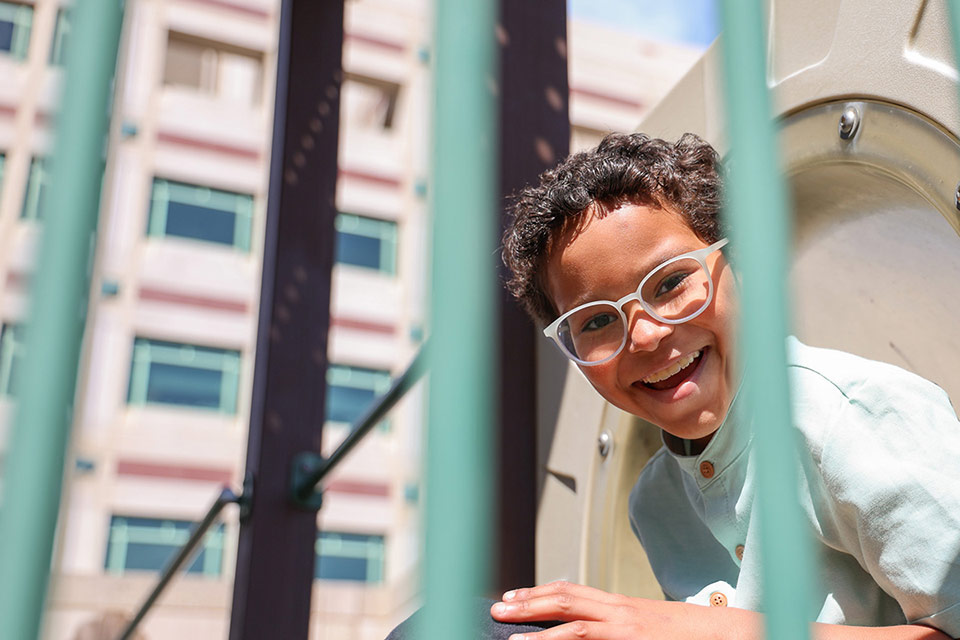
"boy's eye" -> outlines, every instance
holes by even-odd
[[[655,292],[658,297],[669,293],[681,285],[686,278],[691,274],[687,271],[677,271],[667,276],[662,280],[660,282]]]
[[[617,318],[612,313],[601,313],[592,317],[584,323],[581,329],[581,332],[595,331],[603,328],[615,322]]]

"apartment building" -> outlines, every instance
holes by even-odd
[[[276,0],[133,0],[127,3],[100,213],[97,246],[54,570],[46,638],[77,639],[132,612],[156,581],[157,572],[226,483],[239,488],[243,472],[255,346],[273,109],[279,4]],[[324,449],[331,450],[370,403],[411,360],[423,339],[428,256],[426,202],[430,124],[430,3],[425,0],[348,0],[346,10],[337,210]],[[416,390],[391,413],[327,484],[319,518],[311,635],[318,638],[379,638],[417,606],[419,466],[423,416],[422,394]],[[70,33],[69,5],[61,0],[0,0],[0,443],[11,423],[37,237],[43,226],[43,203],[57,100]],[[697,49],[646,40],[591,24],[570,23],[569,45],[572,147],[592,145],[608,130],[632,130],[643,114],[699,56]],[[140,627],[143,638],[215,638],[227,635],[238,527],[236,508],[229,508],[194,560]]]

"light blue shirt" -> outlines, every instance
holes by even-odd
[[[794,422],[801,438],[801,503],[816,544],[819,568],[812,619],[827,623],[874,626],[919,623],[935,627],[952,637],[960,637],[960,424],[945,392],[925,379],[896,367],[832,350],[811,348],[790,337],[788,355]],[[751,516],[756,484],[751,431],[743,417],[741,404],[734,400],[728,416],[706,449],[699,456],[681,456],[662,447],[645,466],[630,496],[630,520],[666,597],[705,604],[710,594],[722,592],[731,606],[760,610],[759,534]],[[714,469],[709,479],[700,472],[705,461]],[[742,544],[742,561],[736,554]]]

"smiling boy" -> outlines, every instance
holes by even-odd
[[[507,286],[602,396],[621,409],[661,427],[664,446],[645,467],[630,497],[631,521],[668,601],[631,598],[562,582],[507,592],[490,610],[495,619],[507,623],[559,620],[565,624],[512,636],[516,640],[762,637],[757,532],[751,514],[755,490],[749,417],[741,415],[736,402],[741,378],[735,341],[738,313],[737,280],[728,260],[719,215],[722,193],[717,153],[700,139],[688,134],[673,144],[640,134],[608,136],[596,150],[573,155],[521,193],[514,208],[515,218],[504,237],[504,259],[513,275]],[[841,353],[807,347],[791,338],[789,348],[794,421],[801,440],[801,501],[818,548],[817,609],[810,612],[817,638],[944,638],[960,636],[960,425],[946,395],[932,384],[898,368]]]

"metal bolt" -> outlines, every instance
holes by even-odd
[[[860,122],[860,114],[856,108],[852,106],[847,106],[843,111],[839,122],[838,131],[840,137],[845,140],[854,137],[858,129]]]
[[[612,446],[612,437],[608,430],[604,430],[600,435],[598,439],[598,450],[601,457],[606,458],[610,451]]]

